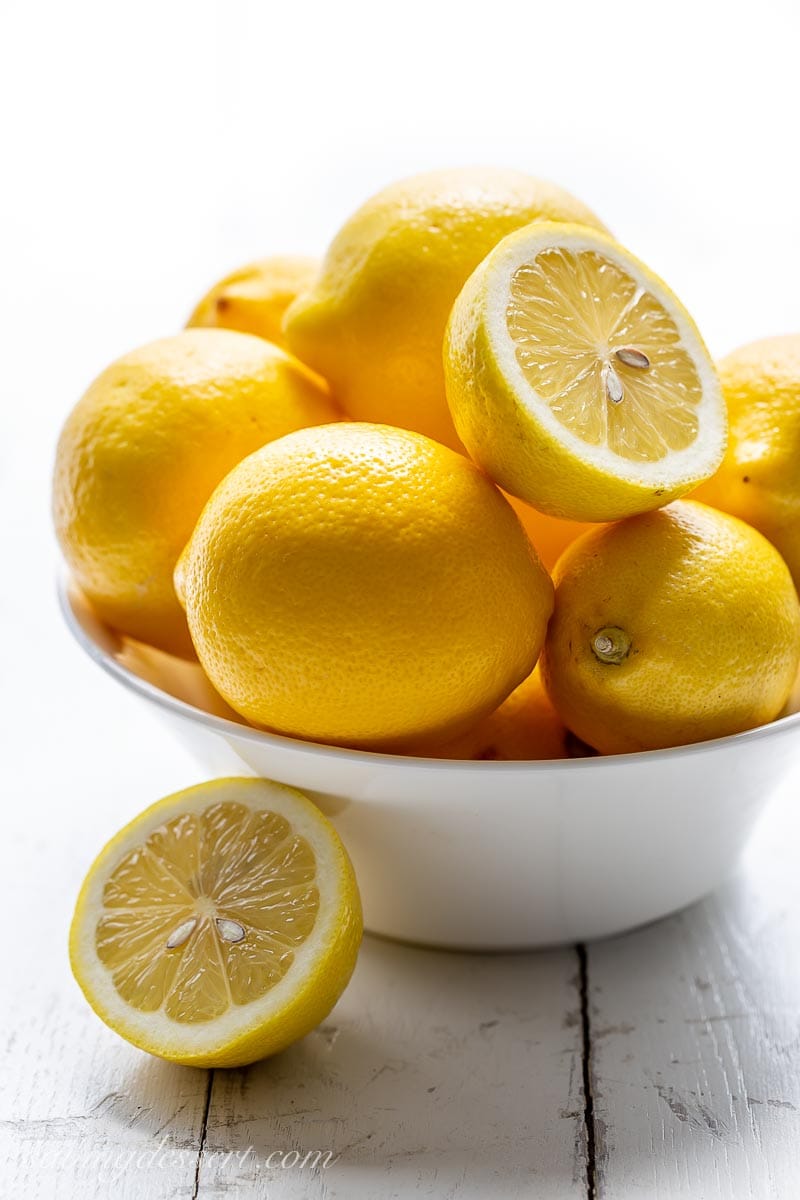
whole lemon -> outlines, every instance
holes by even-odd
[[[435,746],[421,748],[419,756],[460,760],[505,761],[529,761],[567,758],[571,756],[575,741],[554,708],[542,684],[539,666],[506,698],[500,706],[460,736]]]
[[[185,602],[190,630],[201,664],[224,699],[251,722],[300,738],[358,746],[389,746],[413,739],[453,736],[496,707],[533,668],[540,651],[552,603],[552,585],[509,505],[490,481],[466,458],[420,435],[385,426],[348,423],[296,432],[256,452],[232,471],[210,499],[179,563],[175,584]]]
[[[196,306],[187,323],[187,327],[219,327],[257,335],[279,346],[283,346],[282,320],[285,310],[298,295],[310,288],[319,270],[318,259],[300,256],[274,256],[250,263],[227,275],[211,288]]]
[[[64,554],[78,584],[111,627],[176,654],[192,654],[185,616],[174,594],[173,568],[209,495],[230,469],[256,448],[295,429],[337,419],[324,383],[293,358],[261,339],[229,331],[207,329],[187,331],[149,344],[118,359],[95,380],[67,418],[57,447],[53,502],[56,531]]]
[[[595,524],[574,521],[551,516],[541,512],[510,494],[504,493],[517,515],[544,566],[548,571],[552,571],[564,550],[582,534],[597,527]]]
[[[555,570],[556,600],[542,661],[543,680],[553,703],[570,730],[603,754],[674,746],[732,734],[775,719],[788,698],[800,659],[800,606],[787,566],[773,546],[746,523],[693,501],[677,501],[660,510],[600,528],[581,537],[566,550]]]
[[[421,432],[451,447],[461,448],[446,403],[441,344],[450,309],[464,283],[488,252],[509,232],[538,219],[573,221],[603,228],[591,211],[563,189],[516,171],[488,168],[465,168],[424,173],[396,183],[369,199],[345,224],[331,243],[315,286],[288,309],[283,327],[291,350],[326,377],[348,415],[357,420],[384,422]]]
[[[728,450],[719,471],[694,494],[700,500],[739,517],[754,526],[778,548],[790,568],[796,585],[800,585],[800,372],[800,333],[756,341],[737,350],[717,364],[729,417]]]

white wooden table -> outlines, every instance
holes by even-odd
[[[197,769],[139,706],[80,656],[60,627],[51,594],[51,563],[45,551],[31,567],[31,599],[3,594],[5,626],[19,631],[4,647],[4,703],[4,822],[0,850],[4,920],[0,1081],[0,1196],[25,1198],[268,1197],[272,1200],[363,1200],[382,1197],[535,1198],[794,1200],[800,1190],[800,873],[797,868],[798,807],[791,787],[774,802],[737,877],[714,897],[671,919],[608,942],[527,955],[479,956],[429,952],[366,938],[353,982],[323,1027],[281,1056],[244,1070],[208,1072],[163,1064],[124,1044],[92,1015],[71,978],[66,955],[67,926],[78,885],[93,854],[119,824],[158,795],[198,780]],[[47,515],[41,505],[42,547]]]

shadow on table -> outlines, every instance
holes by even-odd
[[[788,832],[792,826],[776,812],[758,832],[737,875],[704,901],[666,920],[588,947],[588,964],[598,1188],[619,1196],[635,1181],[645,1180],[651,1194],[796,1197],[800,1155],[800,965],[797,950],[800,927],[800,876]]]
[[[281,1200],[421,1194],[544,1198],[584,1197],[586,1156],[577,960],[573,950],[494,956],[438,953],[366,938],[352,985],[325,1024],[289,1051],[246,1069],[214,1072],[201,1172],[201,1194],[240,1188],[249,1196],[281,1195]],[[789,944],[798,927],[789,902],[800,901],[800,879],[783,877],[777,845],[766,842],[755,862],[710,898],[672,918],[588,947],[597,1184],[610,1194],[640,1175],[667,1188],[677,1169],[698,1196],[711,1178],[771,1178],[763,1147],[799,1144],[800,1134],[800,1042],[796,1012],[800,965]],[[122,1090],[100,1100],[106,1117],[195,1154],[201,1140],[209,1074],[141,1057]]]
[[[324,1025],[289,1051],[246,1069],[215,1074],[202,1177],[208,1189],[241,1186],[272,1195],[280,1180],[280,1197],[405,1195],[432,1186],[431,1194],[469,1196],[583,1196],[583,1118],[576,954],[570,949],[531,955],[482,956],[425,951],[367,938],[350,989]]]

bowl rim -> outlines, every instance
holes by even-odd
[[[800,725],[800,710],[748,730],[718,738],[663,749],[560,759],[526,760],[476,760],[417,757],[316,743],[258,729],[202,710],[164,691],[141,677],[103,650],[84,628],[72,605],[70,593],[84,594],[63,567],[58,573],[56,586],[58,603],[63,619],[74,639],[91,660],[109,675],[128,689],[185,721],[203,726],[218,735],[231,736],[262,745],[273,746],[285,752],[366,765],[382,765],[391,769],[462,770],[484,773],[499,772],[507,774],[596,769],[628,766],[632,769],[644,762],[658,763],[749,742],[780,736]]]

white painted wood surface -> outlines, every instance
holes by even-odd
[[[237,1194],[296,1200],[351,1200],[355,1197],[455,1197],[472,1200],[501,1197],[563,1199],[585,1197],[581,1032],[575,956],[570,949],[532,956],[479,956],[434,953],[368,938],[352,986],[326,1024],[302,1044],[275,1060],[238,1072],[215,1074],[200,1181],[200,1196]],[[312,1175],[299,1170],[268,1169],[270,1150],[293,1147],[302,1152],[330,1147],[337,1161]],[[235,1159],[223,1163],[220,1150],[255,1148],[242,1167]]]
[[[595,1129],[595,1172],[598,1196],[631,1200],[728,1200],[733,1197],[789,1200],[800,1195],[800,892],[798,796],[796,783],[777,800],[757,832],[739,875],[710,899],[664,922],[588,948],[591,1088]]]

